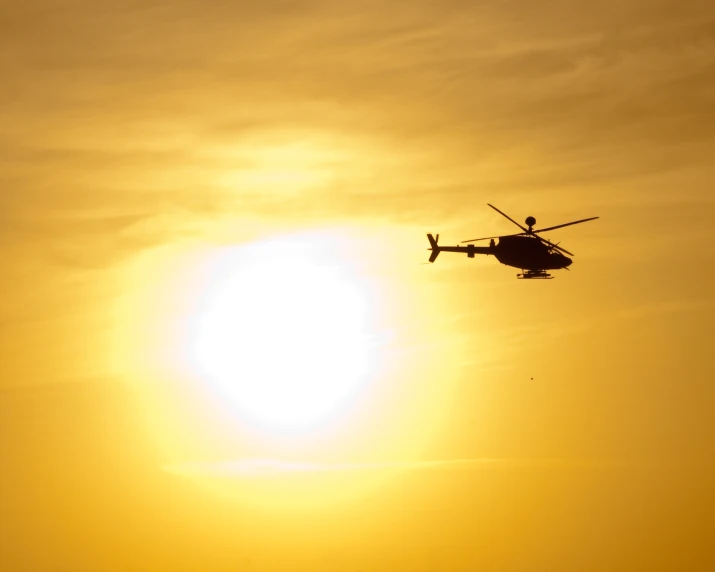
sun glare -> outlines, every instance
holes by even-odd
[[[375,361],[371,332],[371,299],[364,280],[322,240],[294,238],[224,249],[212,257],[202,278],[203,286],[188,324],[185,353],[193,375],[205,382],[232,406],[243,419],[268,427],[290,429],[310,427],[335,417],[346,407],[359,389],[372,375]]]

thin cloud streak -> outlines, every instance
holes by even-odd
[[[591,466],[622,465],[623,461],[609,460],[584,460],[561,458],[472,458],[468,459],[456,459],[417,461],[374,462],[354,463],[311,463],[290,461],[278,459],[245,459],[210,462],[191,462],[166,465],[162,468],[169,473],[188,476],[239,477],[274,475],[297,473],[391,470],[421,470],[443,468],[473,468],[481,466],[506,466],[513,467],[524,466],[528,467],[545,466]]]

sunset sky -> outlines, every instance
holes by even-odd
[[[496,570],[500,571],[703,570],[715,566],[715,366],[712,358],[715,316],[715,9],[709,1],[457,1],[279,0],[109,2],[30,0],[4,5],[0,22],[0,277],[0,568],[10,570],[311,570]],[[573,266],[550,281],[522,281],[493,258],[445,253],[429,266],[426,233],[439,233],[441,245],[517,230],[486,205],[492,203],[520,222],[534,215],[540,228],[598,215],[599,220],[545,234],[575,254]]]

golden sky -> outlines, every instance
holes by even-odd
[[[3,6],[0,24],[0,277],[0,540],[0,568],[15,570],[704,570],[715,565],[715,458],[713,334],[715,71],[715,9],[707,1],[360,1],[110,2],[31,0]],[[532,214],[543,227],[597,215],[600,220],[547,234],[576,254],[571,272],[557,271],[555,280],[524,282],[492,258],[443,254],[429,267],[425,232],[440,233],[443,244],[516,230],[486,204],[493,203],[519,221]],[[265,375],[266,394],[234,394],[220,383],[228,377]]]

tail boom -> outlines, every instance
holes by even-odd
[[[494,255],[494,246],[484,247],[478,247],[472,244],[465,246],[439,246],[438,244],[439,234],[435,237],[431,234],[427,234],[430,245],[431,254],[429,260],[432,264],[436,259],[440,252],[448,252],[465,253],[469,258],[473,258],[477,254]]]

